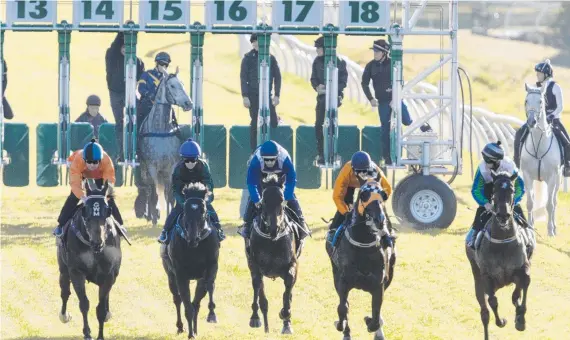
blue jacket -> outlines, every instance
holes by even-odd
[[[493,188],[493,182],[491,173],[484,162],[482,162],[477,170],[472,188],[472,195],[476,202],[481,206],[483,206],[491,200]],[[515,192],[514,203],[515,205],[519,204],[523,197],[525,192],[524,182],[520,176],[515,180]],[[505,171],[513,174],[518,174],[518,170],[515,165],[514,162],[509,159],[503,159],[497,171]]]
[[[154,102],[154,100],[158,86],[163,76],[164,75],[155,68],[146,71],[142,74],[138,83],[138,91],[141,96],[141,101],[145,99],[149,99]]]
[[[248,169],[247,178],[247,184],[251,200],[255,203],[261,202],[261,193],[263,189],[262,180],[270,174],[277,174],[281,187],[285,186],[284,193],[284,197],[287,201],[295,199],[294,193],[296,182],[296,173],[290,156],[286,149],[280,146],[279,146],[277,160],[273,168],[266,168],[260,153],[260,147],[258,147],[252,156]]]

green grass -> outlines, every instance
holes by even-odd
[[[448,230],[419,232],[400,226],[397,267],[394,282],[387,293],[384,307],[385,331],[389,339],[480,339],[482,331],[472,278],[463,248],[464,236],[473,217],[474,204],[469,194],[470,177],[463,174],[452,186],[458,195],[459,205],[456,221]],[[81,319],[76,296],[72,295],[69,306],[74,319],[67,325],[59,323],[57,315],[60,305],[55,245],[51,232],[69,188],[41,188],[31,186],[23,189],[2,188],[1,269],[1,339],[76,339],[81,333]],[[111,295],[112,320],[106,326],[106,336],[113,339],[182,339],[175,336],[175,312],[159,257],[159,247],[155,240],[159,231],[134,218],[132,209],[135,192],[133,188],[119,188],[119,200],[134,246],[123,246],[123,268]],[[514,309],[510,302],[511,287],[499,292],[500,312],[510,321],[505,329],[490,327],[493,338],[510,339],[559,339],[569,332],[570,233],[570,223],[565,215],[570,205],[570,195],[560,194],[558,214],[559,236],[553,240],[540,238],[533,262],[526,333],[519,333],[513,328]],[[248,327],[252,294],[242,241],[235,233],[238,222],[239,190],[222,189],[217,191],[215,204],[229,237],[222,245],[215,295],[219,325],[206,324],[203,303],[200,320],[200,337],[204,339],[278,339],[281,326],[277,315],[281,306],[282,282],[267,280],[271,333],[265,336],[260,329],[252,330]],[[330,217],[334,212],[330,190],[299,190],[299,198],[314,234],[308,242],[301,261],[299,278],[293,294],[293,325],[296,339],[337,339],[342,337],[333,327],[338,299],[334,291],[330,266],[324,247],[325,226],[319,217]],[[15,33],[7,32],[5,50],[10,69],[10,86],[7,93],[19,121],[27,122],[31,127],[32,162],[35,154],[35,126],[38,122],[55,121],[57,108],[57,36],[52,33]],[[519,79],[530,66],[528,59],[538,59],[539,51],[523,44],[501,41],[499,46],[505,46],[502,57],[490,68],[483,65],[501,51],[488,47],[497,41],[478,37],[466,37],[461,49],[462,61],[473,76],[488,82],[501,81],[494,92],[475,87],[476,105],[485,99],[488,107],[515,107],[523,101],[523,84],[504,87],[505,78]],[[239,62],[236,37],[207,35],[205,49],[205,111],[207,123],[247,124],[249,118],[239,95]],[[85,98],[92,93],[98,93],[103,99],[103,114],[112,119],[105,85],[103,61],[105,49],[112,39],[112,34],[73,33],[72,38],[72,72],[71,105],[74,115],[82,111]],[[278,112],[290,123],[312,123],[314,115],[314,93],[307,83],[288,74],[284,79],[283,93]],[[180,66],[182,79],[189,79],[188,61],[189,55],[188,36],[140,34],[139,54],[149,66],[151,59],[146,52],[165,46]],[[351,294],[350,324],[355,339],[372,338],[366,333],[363,317],[370,314],[370,296],[356,291]],[[341,122],[362,125],[377,122],[377,115],[363,107],[348,103],[341,108]],[[341,51],[362,62],[368,61],[369,38],[342,38]],[[93,331],[97,327],[95,315],[96,291],[93,285],[87,285],[91,302],[90,320]],[[408,70],[424,67],[430,62],[410,59],[406,64]],[[537,226],[540,234],[546,237],[545,223],[541,222]],[[556,68],[560,78],[569,71]],[[543,54],[555,53],[552,49],[542,48]],[[32,183],[36,171],[32,165]]]

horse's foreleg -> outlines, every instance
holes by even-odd
[[[255,264],[250,264],[250,268],[252,280],[253,293],[252,312],[249,325],[253,328],[257,328],[261,327],[261,322],[258,314],[259,306],[258,299],[259,301],[259,295],[260,289],[262,285],[262,276],[259,270]]]
[[[480,306],[480,315],[484,328],[484,339],[487,340],[489,339],[488,330],[488,326],[490,318],[490,314],[485,299],[485,292],[483,283],[479,268],[475,262],[475,260],[470,259],[470,262],[475,284],[475,291],[477,300]]]
[[[335,285],[336,290],[339,297],[339,304],[337,307],[337,311],[339,319],[335,324],[337,331],[344,332],[344,337],[348,339],[350,338],[350,329],[348,325],[347,314],[348,316],[348,295],[350,290],[345,281],[340,277],[336,278],[335,276],[335,281],[337,281]]]
[[[70,276],[73,286],[79,301],[79,305],[83,318],[83,334],[85,340],[91,340],[91,331],[88,322],[89,301],[86,294],[85,287],[85,276],[78,272],[72,272]]]
[[[268,318],[268,300],[266,296],[264,286],[263,279],[262,279],[259,291],[259,302],[260,308],[262,312],[264,320],[264,329],[265,333],[269,333]]]
[[[176,276],[178,290],[180,294],[181,299],[185,309],[185,316],[188,323],[188,338],[193,339],[195,335],[193,328],[193,324],[194,310],[193,306],[191,302],[191,296],[189,286],[189,280],[182,277]]]
[[[526,266],[520,270],[517,276],[519,281],[516,288],[519,288],[519,283],[522,290],[522,302],[520,305],[516,305],[516,309],[515,328],[520,331],[524,331],[526,322],[525,320],[526,308],[527,294],[531,279]],[[513,303],[514,301],[514,293],[513,295]]]
[[[526,184],[527,192],[527,205],[528,221],[530,225],[530,226],[534,227],[534,210],[533,212],[534,206],[535,195],[534,192],[534,182],[530,176],[523,176],[524,183]]]
[[[483,276],[483,282],[485,286],[485,292],[488,296],[488,302],[494,314],[496,325],[501,328],[505,326],[507,322],[506,319],[500,317],[498,313],[498,300],[495,294],[496,290],[492,278],[487,276]]]
[[[196,286],[194,298],[192,302],[192,305],[194,309],[194,317],[193,321],[194,331],[195,335],[198,335],[198,316],[200,307],[200,303],[207,293],[206,286],[204,279],[199,279]]]
[[[550,179],[549,183],[547,184],[548,190],[548,199],[547,203],[548,217],[548,236],[556,236],[556,218],[557,196],[560,184],[559,176],[555,175],[554,178]]]
[[[104,324],[106,320],[107,316],[108,306],[108,299],[113,282],[114,280],[110,279],[99,286],[99,303],[96,308],[96,313],[99,324],[99,329],[98,336],[97,340],[104,340]]]
[[[381,281],[379,286],[376,290],[372,292],[372,317],[366,317],[365,321],[369,332],[376,332],[374,340],[384,340],[384,334],[382,329],[383,321],[381,318],[381,307],[383,300],[384,289]]]
[[[180,334],[184,332],[183,323],[181,319],[181,305],[182,301],[180,296],[176,282],[176,278],[173,272],[167,272],[169,288],[173,297],[173,303],[175,304],[177,315],[176,328],[177,326],[177,334]]]
[[[208,272],[206,283],[206,289],[209,295],[209,302],[208,306],[209,312],[207,319],[207,323],[217,323],[217,317],[215,313],[216,303],[215,305],[214,299],[215,281],[217,274],[218,268],[218,264],[216,263]]]
[[[283,325],[282,334],[292,334],[293,332],[291,325],[291,312],[292,292],[294,285],[296,281],[296,276],[297,270],[296,263],[293,263],[283,278],[284,281],[285,289],[283,296],[283,307],[280,312],[279,316],[283,321]]]
[[[61,295],[62,304],[60,313],[59,318],[62,323],[66,323],[71,320],[71,316],[67,309],[67,303],[71,292],[70,288],[71,284],[69,273],[67,267],[62,267],[60,264],[60,268],[59,283],[61,292],[60,297]]]

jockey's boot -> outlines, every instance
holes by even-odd
[[[433,131],[431,127],[428,123],[424,123],[420,128],[420,131],[423,132],[431,132]]]
[[[244,223],[238,231],[238,235],[239,234],[246,239],[248,239],[250,238],[252,222],[245,222]]]
[[[317,166],[324,166],[325,164],[325,160],[324,155],[318,155],[316,161]]]
[[[165,244],[168,238],[167,235],[167,231],[164,229],[163,229],[160,234],[157,240],[159,243],[164,244]]]
[[[53,234],[54,235],[58,238],[61,238],[63,235],[63,231],[64,231],[62,226],[60,225],[59,225],[54,229]]]
[[[224,232],[222,228],[220,223],[218,221],[217,223],[213,223],[214,227],[217,229],[218,235],[220,242],[224,240],[226,237]]]
[[[563,176],[566,177],[570,177],[570,161],[566,161],[564,165],[563,172]]]

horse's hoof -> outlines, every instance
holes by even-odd
[[[104,321],[104,322],[108,322],[112,317],[112,313],[109,311],[108,310]]]
[[[207,322],[210,323],[217,323],[217,319],[216,314],[212,313],[210,313],[207,318]]]
[[[525,331],[526,327],[526,323],[524,317],[525,316],[516,316],[515,319],[515,328],[519,331]]]
[[[85,339],[83,340],[92,340],[94,339],[89,336],[87,336],[83,338]]]
[[[499,320],[497,320],[496,325],[501,328],[505,327],[507,323],[507,320],[503,318]]]
[[[251,328],[260,328],[261,326],[261,320],[259,319],[252,319],[254,318],[250,319],[250,323],[249,324]]]
[[[351,336],[345,336],[344,335],[343,340],[351,340],[352,339]]]
[[[291,335],[293,334],[293,330],[290,324],[285,324],[282,329],[281,334],[286,335]]]
[[[72,318],[69,312],[65,312],[67,313],[65,315],[60,313],[59,316],[60,321],[63,323],[68,323]]]
[[[96,339],[98,340],[104,340],[104,338],[103,337],[99,337],[99,338]]]
[[[177,335],[184,333],[186,331],[182,328],[178,328],[177,333]]]
[[[377,330],[374,336],[374,340],[385,340],[385,338],[382,328],[381,328]]]
[[[335,328],[340,332],[344,331],[344,330],[346,326],[347,322],[345,319],[343,322],[335,321],[334,324]]]
[[[375,332],[380,328],[380,324],[379,321],[375,321],[370,317],[365,317],[364,319],[367,326],[368,332],[373,333],[371,332]]]

